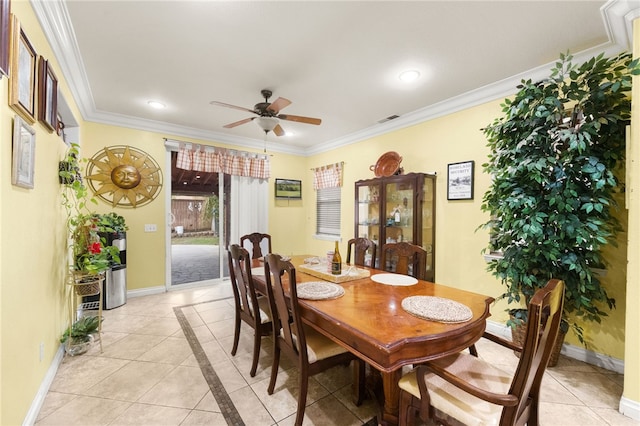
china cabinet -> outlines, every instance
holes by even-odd
[[[379,260],[382,245],[386,243],[406,241],[424,248],[427,253],[426,270],[426,279],[433,282],[435,278],[434,256],[435,252],[435,175],[420,173],[409,173],[409,174],[389,176],[357,181],[355,185],[355,236],[371,239],[377,244],[378,248],[374,265],[380,269]]]

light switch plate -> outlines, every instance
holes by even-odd
[[[144,227],[145,232],[156,232],[157,230],[157,225],[155,224],[145,224],[145,229]]]

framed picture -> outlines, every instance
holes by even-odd
[[[13,15],[11,30],[10,71],[9,100],[9,105],[25,119],[30,124],[35,122],[35,101],[36,79],[36,64],[37,58],[36,53],[24,32],[21,28],[19,21],[15,15]]]
[[[447,175],[447,200],[469,200],[473,199],[474,181],[474,161],[468,161],[464,162],[454,163],[448,164]]]
[[[9,70],[10,32],[10,0],[0,0],[0,78],[4,75],[8,75]]]
[[[35,152],[35,130],[31,127],[19,116],[15,116],[14,120],[13,139],[13,153],[12,176],[12,182],[14,185],[26,188],[34,188]]]
[[[284,179],[276,178],[275,181],[275,197],[285,199],[301,199],[301,181],[299,180]]]
[[[58,118],[57,107],[57,101],[58,81],[50,66],[49,62],[41,56],[39,60],[38,85],[38,118],[50,132],[57,131],[57,122]]]

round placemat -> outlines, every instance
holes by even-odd
[[[432,296],[411,296],[402,300],[402,308],[409,313],[418,317],[429,320],[448,323],[456,323],[468,321],[472,318],[472,311],[466,306],[458,302],[444,298]]]
[[[344,293],[344,288],[336,284],[323,281],[316,281],[312,282],[307,282],[296,285],[297,293],[298,298],[310,300],[322,300],[340,298]]]

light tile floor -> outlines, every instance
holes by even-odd
[[[233,307],[230,284],[224,283],[130,299],[125,306],[104,312],[103,354],[96,343],[86,354],[74,357],[65,356],[40,411],[36,425],[224,425],[230,417],[226,401],[220,404],[214,396],[217,387],[208,383],[207,364],[211,366],[219,388],[246,425],[292,425],[295,418],[297,395],[296,380],[297,370],[283,360],[274,395],[267,395],[271,358],[270,339],[264,338],[257,375],[251,379],[248,373],[251,364],[252,330],[246,327],[242,330],[240,346],[235,357],[230,355],[233,338]],[[549,369],[544,380],[541,398],[541,425],[640,425],[616,411],[623,388],[621,375],[561,356],[557,367]],[[361,425],[377,414],[378,406],[369,398],[360,408],[351,404],[350,371],[347,367],[339,367],[311,378],[304,425]],[[482,339],[477,345],[480,356],[512,371],[518,361],[514,354]],[[208,360],[203,364],[195,354],[190,342],[194,340]],[[179,321],[181,315],[194,339],[187,338]]]

